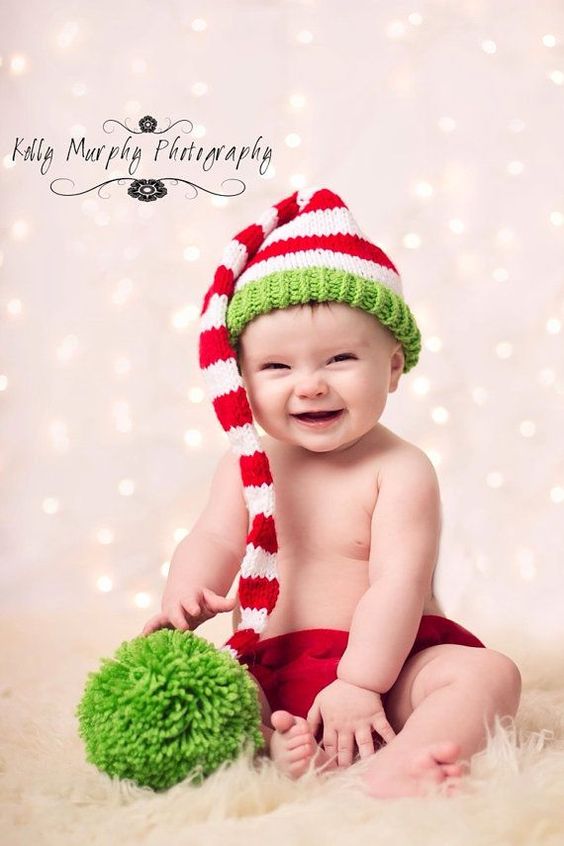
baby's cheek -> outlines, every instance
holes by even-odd
[[[255,396],[249,395],[249,403],[254,420],[256,422],[264,428],[264,422],[268,415],[268,407]]]

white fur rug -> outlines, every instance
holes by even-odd
[[[97,668],[101,657],[112,656],[119,643],[138,634],[147,615],[139,610],[122,619],[97,611],[75,615],[5,617],[2,626],[2,669],[0,692],[2,718],[0,842],[6,846],[56,844],[163,846],[255,844],[340,844],[400,844],[470,846],[515,844],[563,846],[564,834],[564,655],[523,652],[524,645],[506,635],[487,638],[488,645],[506,652],[519,664],[524,680],[524,694],[516,722],[497,726],[486,750],[475,756],[462,795],[376,800],[364,795],[358,784],[359,765],[336,775],[316,776],[311,772],[295,783],[283,778],[264,757],[256,764],[244,759],[212,776],[200,788],[181,783],[162,795],[108,778],[85,761],[74,712],[89,671]]]

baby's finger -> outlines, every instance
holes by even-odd
[[[232,610],[236,601],[236,596],[229,598],[223,597],[207,588],[203,588],[204,599],[210,611],[216,612]]]
[[[185,611],[191,617],[195,619],[199,618],[203,612],[202,611],[202,605],[196,602],[195,602],[180,610]]]
[[[347,767],[352,764],[353,756],[353,748],[354,740],[353,733],[350,731],[339,732],[337,741],[338,757],[338,767]]]
[[[142,631],[142,635],[147,635],[153,632],[158,630],[163,627],[166,620],[161,614],[157,614],[148,620],[144,627]]]
[[[318,704],[314,701],[308,712],[306,716],[306,720],[308,724],[314,737],[321,722],[321,717],[320,708]]]
[[[174,628],[180,631],[186,631],[190,628],[185,616],[181,607],[179,607],[170,614],[170,622],[173,624]]]
[[[393,740],[396,734],[383,713],[374,719],[372,723],[373,728],[377,731],[385,742],[388,743]]]
[[[363,759],[368,757],[374,753],[374,742],[370,728],[370,727],[356,730],[355,739],[358,747],[360,758]]]
[[[323,741],[323,747],[329,756],[336,758],[337,754],[337,733],[335,730],[325,727],[324,726]]]
[[[152,617],[151,619],[146,622],[142,630],[141,635],[145,635],[149,634],[153,631],[155,630],[155,617]]]

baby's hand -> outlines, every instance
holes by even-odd
[[[163,604],[161,612],[153,616],[145,625],[141,634],[147,635],[162,628],[170,628],[182,631],[193,630],[219,613],[233,610],[237,597],[227,598],[219,595],[210,589],[205,588],[193,588],[172,600],[167,601],[166,591],[163,600]]]
[[[386,743],[393,739],[395,732],[389,723],[385,714],[380,695],[373,691],[358,687],[340,679],[337,679],[318,693],[307,715],[307,721],[314,736],[320,723],[323,723],[323,747],[329,755],[336,756],[339,767],[352,765],[355,741],[362,759],[369,756],[375,752],[372,731],[376,731]]]

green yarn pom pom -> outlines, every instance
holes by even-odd
[[[190,775],[195,783],[199,783],[225,762],[234,760],[249,742],[257,749],[265,745],[260,728],[260,707],[256,687],[247,669],[226,652],[221,652],[212,644],[191,632],[162,629],[156,632],[122,643],[112,659],[103,659],[97,672],[89,673],[85,691],[76,711],[79,722],[79,733],[86,744],[86,759],[108,775],[134,780],[137,784],[159,790],[167,789]]]

